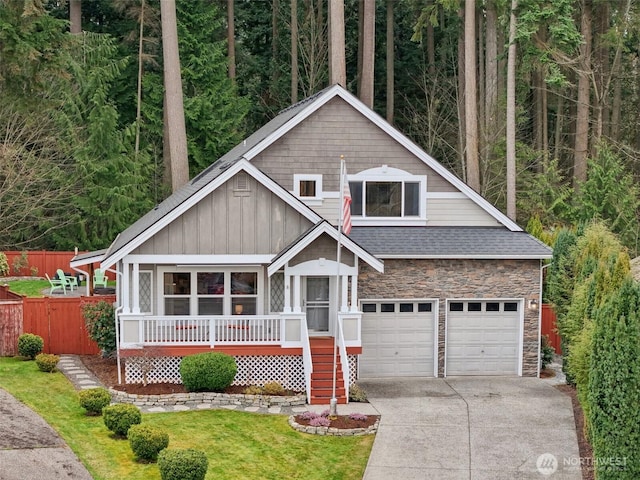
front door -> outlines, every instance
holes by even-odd
[[[304,305],[307,321],[308,330],[312,333],[329,333],[330,303],[330,277],[307,277],[306,280]]]

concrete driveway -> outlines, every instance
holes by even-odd
[[[542,380],[532,378],[496,377],[447,377],[446,379],[424,378],[368,380],[358,382],[367,391],[370,403],[383,415],[363,480],[385,480],[391,478],[406,480],[430,479],[501,480],[528,479],[581,480],[580,461],[572,407],[570,398]]]

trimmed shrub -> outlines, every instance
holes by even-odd
[[[541,369],[545,369],[548,365],[552,363],[555,353],[555,349],[549,344],[549,340],[547,335],[543,335],[541,338]]]
[[[188,356],[183,358],[180,367],[180,373],[183,384],[188,391],[205,391],[222,392],[226,388],[231,385],[237,372],[237,368],[235,360],[232,356],[219,352],[207,352]]]
[[[107,389],[100,387],[80,391],[79,394],[80,405],[87,411],[87,415],[94,416],[101,415],[103,408],[107,407],[111,402],[111,396]]]
[[[128,431],[131,426],[136,424],[140,424],[142,420],[141,413],[138,407],[130,404],[114,404],[103,408],[102,413],[104,421],[106,427],[115,434],[121,437],[126,437]]]
[[[60,358],[59,356],[54,354],[41,353],[35,356],[35,361],[40,371],[50,373],[55,371]]]
[[[363,388],[356,384],[354,384],[349,387],[349,400],[353,402],[362,402],[360,403],[368,402],[366,391]]]
[[[204,480],[208,466],[208,461],[204,452],[192,449],[178,450],[165,449],[160,452],[158,456],[158,465],[162,480]]]
[[[19,355],[26,358],[33,360],[43,349],[44,343],[42,337],[31,333],[26,333],[19,336],[17,346]]]
[[[0,252],[0,276],[4,276],[8,275],[9,271],[9,265],[7,255],[2,252]]]
[[[138,459],[154,462],[157,460],[159,453],[169,445],[169,437],[167,432],[162,429],[149,425],[140,424],[134,425],[129,428],[127,435],[131,449]]]
[[[264,384],[263,390],[264,394],[269,395],[275,395],[280,396],[285,394],[285,390],[283,386],[278,382],[276,381],[271,381],[273,382],[268,382]]]

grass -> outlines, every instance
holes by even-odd
[[[166,429],[170,437],[169,448],[195,448],[206,452],[209,463],[206,479],[324,479],[362,479],[373,441],[373,436],[347,437],[330,437],[309,435],[295,431],[288,426],[286,417],[281,415],[264,415],[222,410],[209,410],[173,413],[143,414],[143,422]],[[36,411],[59,433],[87,467],[95,480],[111,479],[152,480],[161,479],[156,464],[144,464],[136,462],[127,441],[112,438],[101,417],[87,417],[78,402],[77,393],[62,373],[45,374],[39,371],[34,363],[15,358],[0,358],[0,386]]]
[[[43,297],[42,291],[46,288],[50,288],[50,283],[46,280],[15,280],[7,282],[12,292],[24,295],[30,297]]]

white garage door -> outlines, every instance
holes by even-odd
[[[403,301],[390,301],[362,302],[362,344],[363,350],[359,360],[359,378],[407,376],[434,376],[434,326],[435,302],[405,300]]]
[[[518,361],[519,357],[521,304],[517,301],[449,301],[447,307],[446,366],[446,375],[518,375]]]

